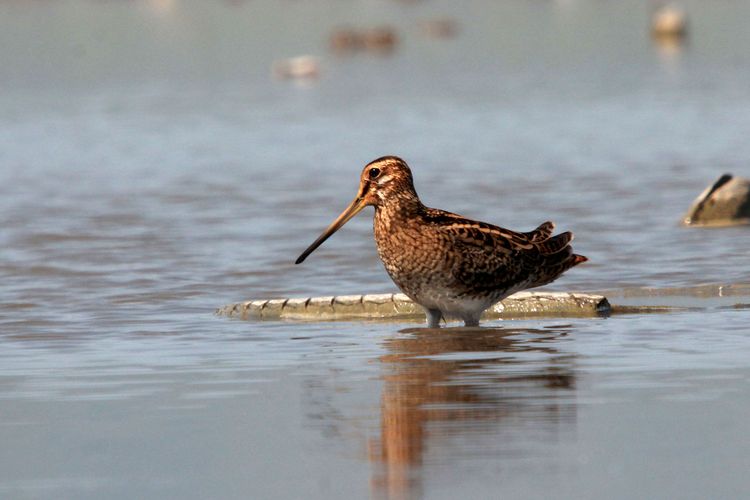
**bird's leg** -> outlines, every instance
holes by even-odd
[[[464,326],[469,327],[478,327],[479,325],[479,320],[481,315],[481,311],[479,314],[468,314],[463,316],[462,318],[464,322]]]
[[[426,309],[427,325],[428,328],[440,328],[440,321],[442,317],[442,313],[437,309]]]

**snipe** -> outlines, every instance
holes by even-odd
[[[467,326],[476,326],[483,311],[512,293],[552,282],[568,269],[587,260],[584,256],[574,254],[570,245],[574,235],[568,231],[552,237],[554,223],[546,222],[530,232],[516,232],[422,205],[414,188],[411,170],[401,158],[386,155],[366,165],[362,173],[357,196],[344,211],[295,261],[299,264],[322,243],[366,206],[375,206],[374,233],[378,253],[390,277],[405,294],[425,309],[429,326],[438,327],[441,317],[450,316],[462,319]]]

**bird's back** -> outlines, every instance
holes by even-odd
[[[524,233],[512,231],[490,224],[465,218],[446,211],[424,207],[418,214],[412,214],[407,218],[392,217],[387,222],[388,228],[380,227],[386,224],[387,214],[376,214],[375,229],[379,252],[388,272],[400,288],[417,300],[427,295],[431,286],[436,293],[444,294],[448,291],[456,297],[485,299],[488,303],[493,303],[516,291],[539,286],[552,282],[569,268],[587,260],[584,256],[574,254],[570,245],[573,235],[569,231],[553,236],[554,223],[546,222],[532,231]]]

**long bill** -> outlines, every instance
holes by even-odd
[[[326,230],[299,256],[295,262],[295,264],[300,264],[316,249],[334,233],[339,229],[347,222],[362,210],[366,205],[364,197],[356,197],[350,204]]]

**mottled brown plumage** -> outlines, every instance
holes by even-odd
[[[512,231],[423,205],[414,189],[411,171],[404,161],[394,156],[386,156],[369,163],[362,172],[359,190],[356,199],[297,260],[298,265],[326,239],[366,206],[375,206],[374,232],[378,253],[389,275],[402,291],[426,310],[429,326],[438,326],[441,317],[449,316],[461,318],[468,325],[476,325],[483,311],[512,293],[552,282],[569,268],[586,261],[586,257],[574,254],[570,245],[574,235],[568,231],[552,237],[554,224],[547,221],[534,230],[526,233]]]

